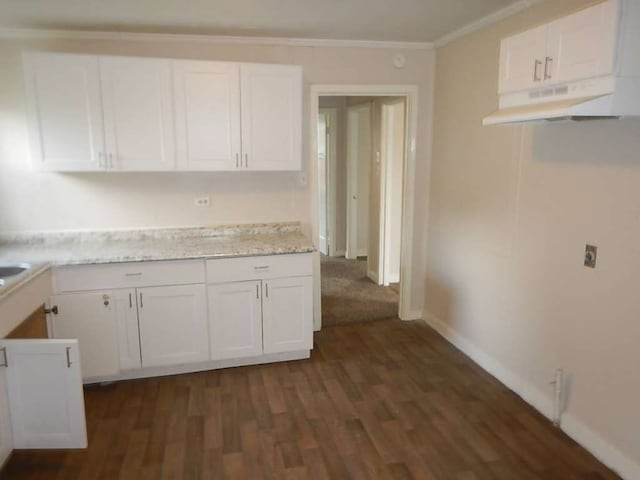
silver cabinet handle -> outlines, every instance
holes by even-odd
[[[537,59],[535,59],[534,66],[533,82],[539,82],[541,79],[538,74],[538,67],[542,65],[542,62]]]
[[[256,284],[256,299],[259,299],[259,286],[260,285]]]
[[[269,295],[268,283],[265,283],[266,296],[268,299]]]
[[[129,306],[131,310],[133,306],[132,303],[132,295],[133,294],[129,293]]]
[[[263,265],[259,266],[254,266],[254,270],[267,270],[271,267],[268,265]]]
[[[140,276],[142,275],[142,272],[133,272],[131,273],[125,273],[126,278],[127,277]]]
[[[140,307],[143,308],[143,294],[144,293],[140,292]]]
[[[248,168],[248,153],[245,153],[245,168]]]
[[[104,154],[103,152],[102,152],[98,152],[98,156],[99,168],[103,169],[104,167],[105,169]]]
[[[6,347],[2,347],[4,348],[0,348],[0,352],[1,350],[3,353],[3,357],[4,363],[1,365],[0,366],[5,367],[5,368],[8,367],[8,360],[7,356]]]
[[[67,367],[70,368],[71,368],[72,363],[70,359],[70,351],[71,347],[66,347],[66,351]]]
[[[552,78],[552,76],[549,72],[549,66],[553,59],[552,57],[547,56],[546,58],[545,56],[544,75],[544,80],[547,80]]]
[[[111,169],[113,169],[113,159],[114,155],[113,153],[109,153],[108,155],[109,167]]]
[[[236,160],[236,168],[239,168],[239,154],[237,153],[235,154]]]

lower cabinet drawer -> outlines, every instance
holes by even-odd
[[[313,264],[311,254],[305,253],[303,254],[293,254],[215,259],[206,261],[206,269],[207,283],[220,283],[225,282],[267,279],[296,276],[312,276]]]
[[[132,288],[146,286],[176,285],[201,283],[205,283],[205,274],[204,261],[200,260],[178,261],[137,262],[110,264],[68,266],[54,268],[53,273],[54,291],[59,293],[66,292],[107,289],[114,288]]]

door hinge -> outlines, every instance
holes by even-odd
[[[44,308],[44,313],[47,314],[52,314],[52,313],[56,315],[59,313],[58,306],[56,305],[49,309],[48,308]]]

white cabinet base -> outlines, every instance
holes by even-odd
[[[159,367],[144,367],[136,370],[122,371],[119,375],[93,379],[94,383],[106,382],[163,376],[198,372],[218,369],[263,364],[304,359],[310,358],[311,350],[300,350],[274,354],[263,354],[255,356],[241,358],[214,360],[178,365]]]

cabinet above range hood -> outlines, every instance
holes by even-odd
[[[499,109],[483,119],[483,125],[505,124],[557,120],[578,120],[640,116],[640,56],[636,53],[640,44],[640,2],[633,0],[609,0],[560,19],[502,40],[500,51],[499,93]]]

